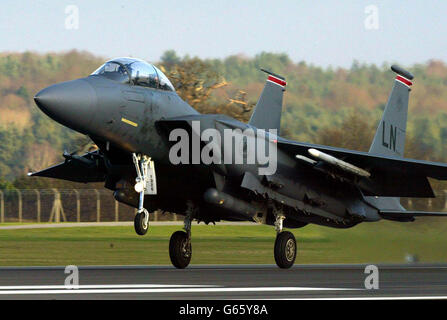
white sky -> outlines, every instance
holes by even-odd
[[[205,58],[226,56],[240,53],[251,56],[262,51],[285,52],[295,61],[304,61],[323,66],[342,66],[349,67],[354,59],[369,63],[398,62],[404,65],[426,61],[433,58],[447,61],[447,1],[427,0],[398,0],[391,1],[335,0],[331,1],[289,0],[268,1],[262,0],[192,0],[132,1],[78,0],[67,1],[61,0],[19,1],[2,0],[0,15],[0,51],[22,51],[29,50],[43,52],[75,49],[84,50],[107,57],[124,56],[135,56],[155,62],[165,50],[174,49],[181,55],[188,54]],[[67,18],[65,11],[67,5],[76,5],[79,9],[79,29],[67,30],[64,23]],[[369,30],[365,28],[365,8],[371,4],[378,8],[378,29]]]

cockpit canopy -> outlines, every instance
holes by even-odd
[[[147,87],[169,91],[175,91],[174,87],[166,76],[158,68],[151,64],[150,64],[143,60],[134,58],[117,58],[108,61],[91,74],[94,75],[102,76],[121,83],[129,83],[140,86]]]

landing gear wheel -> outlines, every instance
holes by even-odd
[[[169,250],[170,258],[172,263],[176,268],[183,269],[189,265],[191,258],[192,254],[192,250],[191,243],[186,232],[182,231],[177,231],[171,235],[169,246]]]
[[[274,256],[277,266],[284,269],[290,268],[294,263],[296,257],[297,247],[295,238],[292,233],[287,231],[282,232],[278,233],[276,239],[274,249]]]
[[[138,235],[144,235],[147,233],[149,225],[148,221],[146,221],[146,213],[144,212],[140,212],[136,214],[134,220],[134,226],[135,230]]]

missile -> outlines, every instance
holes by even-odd
[[[309,154],[315,158],[325,162],[338,168],[347,172],[363,177],[369,178],[372,175],[367,171],[351,164],[330,155],[320,151],[312,148],[308,150]]]
[[[316,161],[301,155],[296,155],[296,158],[305,162],[309,164],[314,165],[318,162]]]

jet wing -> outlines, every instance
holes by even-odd
[[[372,176],[358,178],[356,184],[361,188],[365,195],[372,196],[411,197],[434,197],[433,191],[427,178],[432,178],[440,180],[447,180],[447,164],[389,156],[382,156],[370,154],[366,152],[355,151],[346,149],[284,140],[278,140],[278,148],[294,156],[308,157],[310,149],[315,149],[321,151],[345,162],[369,172]]]
[[[28,174],[30,176],[34,176],[47,177],[71,181],[87,183],[88,182],[101,182],[105,181],[106,174],[105,173],[103,159],[96,153],[88,153],[81,156],[63,154],[66,160],[62,163],[53,166],[46,169]]]

